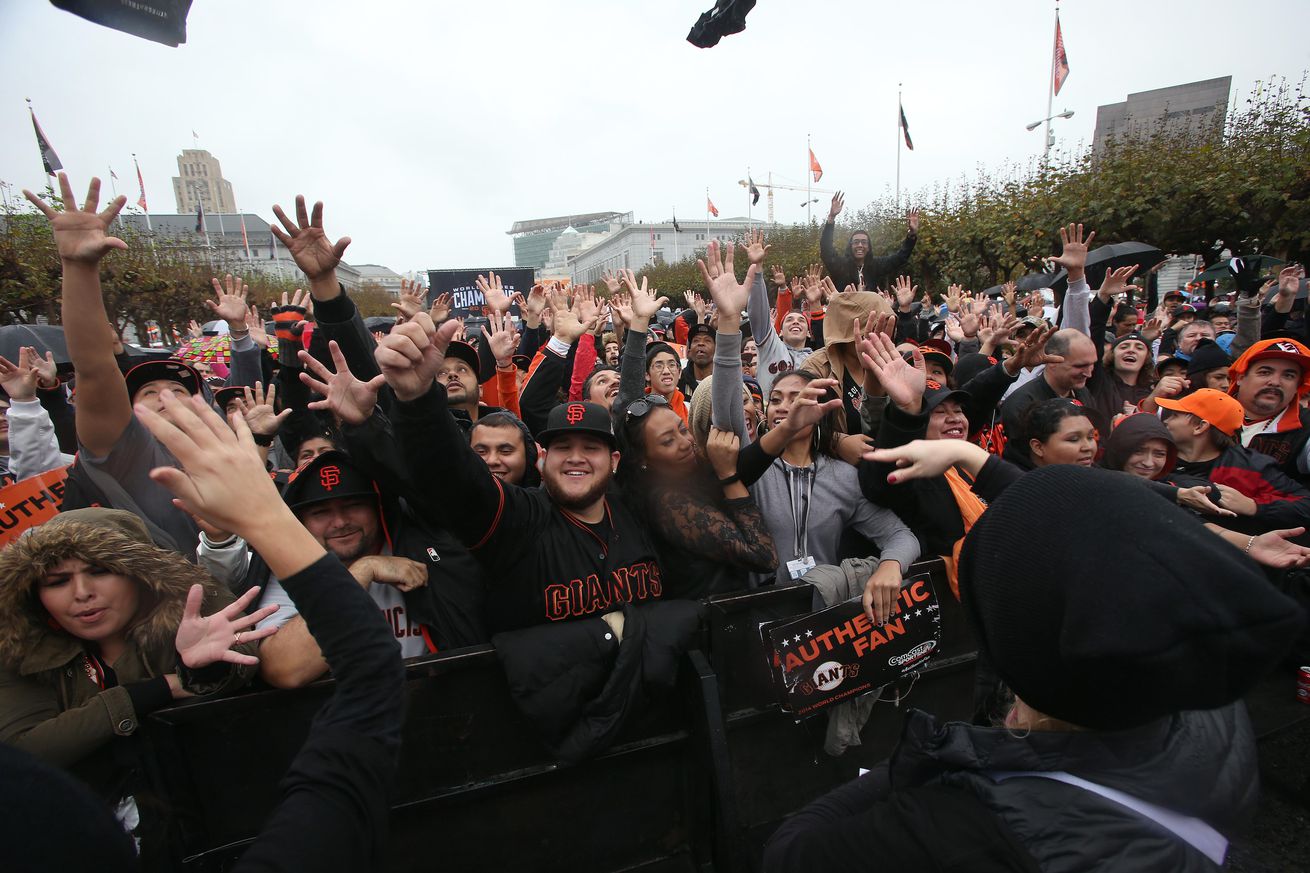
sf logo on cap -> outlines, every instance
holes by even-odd
[[[585,407],[579,403],[568,404],[566,411],[566,421],[571,425],[575,425],[582,421],[585,413]]]
[[[339,467],[335,466],[328,466],[321,469],[319,474],[320,482],[324,489],[330,492],[334,487],[340,484],[341,479]]]

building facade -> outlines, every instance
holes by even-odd
[[[393,296],[400,296],[402,276],[389,268],[380,265],[370,264],[361,264],[354,267],[358,272],[361,284],[379,287]]]
[[[693,256],[699,250],[704,250],[711,239],[734,243],[740,240],[747,230],[767,227],[766,222],[737,217],[710,221],[681,220],[677,231],[672,223],[630,223],[619,226],[598,242],[569,259],[569,272],[574,283],[597,284],[605,271],[623,269],[638,270],[650,264],[677,262]]]
[[[223,212],[232,214],[237,210],[231,184],[223,178],[219,161],[206,150],[196,149],[185,149],[177,158],[179,176],[172,179],[178,212],[195,214],[199,204],[203,204],[205,213]]]
[[[268,222],[256,214],[211,214],[206,210],[203,226],[198,230],[196,214],[151,214],[148,223],[145,214],[120,214],[119,221],[143,234],[151,233],[156,246],[179,254],[193,261],[211,263],[215,269],[247,276],[257,274],[304,283],[308,281],[285,248],[273,237]],[[349,290],[359,289],[362,279],[359,270],[343,262],[337,268],[338,280]]]
[[[1159,132],[1176,135],[1193,135],[1200,137],[1219,134],[1223,130],[1231,87],[1231,75],[1213,79],[1130,94],[1126,101],[1098,107],[1092,154],[1100,154],[1111,139],[1124,137],[1145,138]]]
[[[613,212],[597,212],[519,221],[515,222],[507,233],[513,238],[515,266],[541,270],[546,264],[552,249],[559,237],[570,228],[583,233],[601,233],[609,231],[611,224],[631,223],[633,215]]]

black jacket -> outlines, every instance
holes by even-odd
[[[500,483],[475,453],[449,413],[444,386],[436,385],[425,395],[412,402],[398,402],[393,423],[420,514],[445,526],[477,557],[493,587],[489,590],[487,616],[492,632],[604,614],[624,603],[655,600],[663,596],[662,573],[654,544],[621,499],[612,494],[606,499],[606,522],[594,529],[558,507],[544,489],[527,489]]]
[[[1302,408],[1299,412],[1300,427],[1280,432],[1272,431],[1255,435],[1251,440],[1248,449],[1269,456],[1279,465],[1284,473],[1304,486],[1310,487],[1310,476],[1300,471],[1297,460],[1305,455],[1307,442],[1310,441],[1310,410]]]
[[[1024,413],[1033,405],[1058,396],[1043,376],[1039,374],[1010,395],[1001,406],[1001,413],[1007,442],[1004,454],[1004,459],[1027,469],[1032,468],[1032,463],[1027,438],[1021,426]],[[1090,391],[1085,387],[1075,391],[1072,399],[1087,410],[1088,418],[1102,435],[1110,433],[1110,424],[1095,403]]]
[[[1256,501],[1257,509],[1254,516],[1220,517],[1209,519],[1222,526],[1246,534],[1259,534],[1274,530],[1305,526],[1310,531],[1310,491],[1286,474],[1271,457],[1234,444],[1225,449],[1216,459],[1204,462],[1179,461],[1171,479],[1178,475],[1208,480],[1216,484],[1227,485]],[[1310,533],[1296,539],[1304,546],[1310,538]]]
[[[1254,735],[1242,703],[1214,710],[1182,713],[1133,729],[1115,732],[1033,731],[1021,736],[1004,728],[980,728],[961,723],[939,724],[931,715],[915,710],[908,715],[900,744],[888,763],[820,799],[783,823],[765,847],[765,872],[866,869],[875,857],[879,868],[909,873],[916,871],[1176,871],[1196,873],[1218,869],[1203,854],[1144,816],[1083,788],[1033,776],[994,781],[995,772],[1066,772],[1202,821],[1229,837],[1253,810],[1257,801],[1258,781]]]
[[[887,483],[887,476],[896,466],[884,462],[860,461],[859,476],[862,493],[871,502],[890,509],[898,515],[919,539],[923,555],[951,555],[956,541],[965,534],[957,503],[944,477],[917,479],[895,485]],[[907,414],[894,404],[889,403],[883,417],[875,444],[881,448],[894,448],[925,437],[929,413]],[[993,455],[987,461],[971,489],[985,501],[993,499],[1022,472]]]
[[[882,256],[866,255],[862,267],[857,267],[848,242],[845,254],[837,254],[834,243],[834,222],[830,220],[823,227],[820,241],[821,259],[838,292],[843,292],[848,285],[859,285],[859,279],[862,272],[865,289],[869,291],[888,283],[908,260],[918,237],[912,233],[908,234],[899,249],[890,255]]]
[[[536,725],[548,749],[567,765],[603,752],[646,703],[674,686],[680,656],[693,646],[699,630],[701,606],[698,602],[672,600],[639,607],[626,603],[621,605],[624,621],[622,642],[616,641],[609,625],[598,617],[583,620],[528,627],[495,635],[493,642],[507,675],[510,691],[521,711]]]

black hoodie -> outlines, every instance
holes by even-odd
[[[830,221],[823,226],[820,243],[821,256],[824,266],[838,291],[842,293],[848,285],[854,285],[858,288],[860,276],[862,272],[865,290],[872,291],[888,282],[908,260],[916,242],[917,234],[909,233],[897,251],[888,256],[874,256],[870,253],[866,255],[862,267],[857,268],[849,240],[844,254],[838,255],[833,241],[834,233],[834,223]]]

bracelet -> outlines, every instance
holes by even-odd
[[[1252,535],[1248,541],[1248,542],[1243,550],[1244,553],[1249,554],[1255,539],[1256,539],[1256,535]]]
[[[268,447],[272,446],[276,438],[276,434],[252,434],[253,441],[257,446]]]
[[[735,473],[728,477],[719,479],[720,484],[725,487],[741,481],[739,474]]]
[[[248,336],[250,332],[249,329],[242,331],[233,331],[229,330],[229,336],[232,338],[240,338]]]

